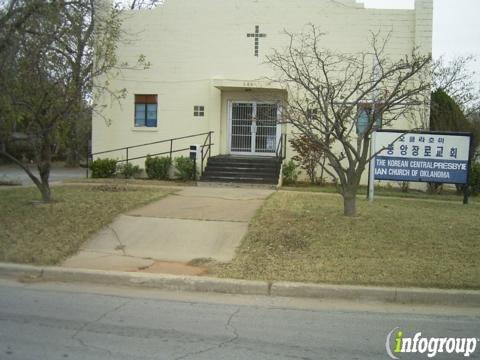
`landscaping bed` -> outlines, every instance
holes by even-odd
[[[106,184],[102,186],[57,186],[52,188],[54,202],[49,204],[33,204],[32,199],[40,199],[38,189],[31,187],[6,189],[0,192],[0,261],[46,265],[58,264],[69,256],[77,252],[81,245],[93,234],[112,221],[115,216],[126,211],[158,199],[172,192],[171,189],[160,188],[134,187],[126,185],[112,184]]]
[[[139,178],[133,179],[111,178],[89,178],[87,179],[81,179],[65,180],[63,184],[76,184],[80,185],[89,184],[95,185],[96,184],[118,184],[120,185],[125,184],[129,186],[148,186],[173,187],[177,187],[194,186],[195,182],[191,181],[171,180],[165,180],[145,179]]]
[[[243,240],[233,261],[228,264],[217,264],[211,267],[218,276],[248,279],[275,280],[345,284],[452,288],[480,289],[480,204],[476,202],[466,206],[459,202],[428,201],[419,199],[377,198],[372,204],[358,197],[358,216],[353,218],[343,216],[342,199],[339,195],[322,193],[280,191],[270,197],[252,221],[248,233]]]

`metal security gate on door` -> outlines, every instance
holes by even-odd
[[[234,154],[245,154],[266,155],[271,156],[275,154],[280,135],[280,126],[278,121],[280,113],[280,107],[278,103],[255,102],[232,102],[229,102],[230,153]]]

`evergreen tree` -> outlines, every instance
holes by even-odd
[[[472,132],[472,124],[468,120],[454,99],[447,94],[443,89],[439,89],[432,93],[431,101],[430,124],[430,129],[434,131],[447,131],[468,132]]]

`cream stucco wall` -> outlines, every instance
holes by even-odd
[[[132,11],[126,13],[124,25],[126,39],[119,45],[118,54],[120,60],[134,64],[140,54],[145,55],[151,66],[145,70],[123,70],[120,76],[111,82],[112,89],[128,89],[127,97],[119,101],[111,100],[106,94],[98,101],[106,106],[102,116],[110,120],[109,126],[103,117],[95,115],[93,121],[92,147],[94,152],[209,131],[215,131],[213,154],[228,153],[227,100],[276,100],[283,102],[287,94],[263,79],[275,76],[270,66],[264,63],[265,56],[275,49],[284,48],[287,39],[282,30],[299,33],[309,23],[315,24],[325,33],[324,46],[340,51],[353,52],[367,49],[370,31],[393,32],[387,51],[393,57],[403,56],[416,46],[426,53],[431,53],[432,0],[416,0],[416,10],[389,10],[365,9],[353,0],[167,0],[164,4],[152,10]],[[135,94],[158,94],[158,128],[134,128],[134,98]],[[254,32],[256,24],[267,36],[260,39],[259,57],[254,56],[254,40],[245,34]],[[168,150],[166,144],[140,150],[131,150],[129,157]],[[206,112],[205,117],[193,117],[193,105],[204,105]],[[186,141],[178,146],[201,142],[201,138]],[[111,157],[124,158],[124,151],[107,155]],[[408,124],[398,124],[402,128]],[[288,156],[293,155],[289,148]]]

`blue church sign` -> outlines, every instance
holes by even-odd
[[[380,130],[374,133],[375,153],[379,152],[374,159],[374,179],[380,180],[427,182],[461,184],[468,183],[469,164],[471,143],[471,135],[464,133],[447,133],[433,132],[411,133],[403,131],[392,131]]]

